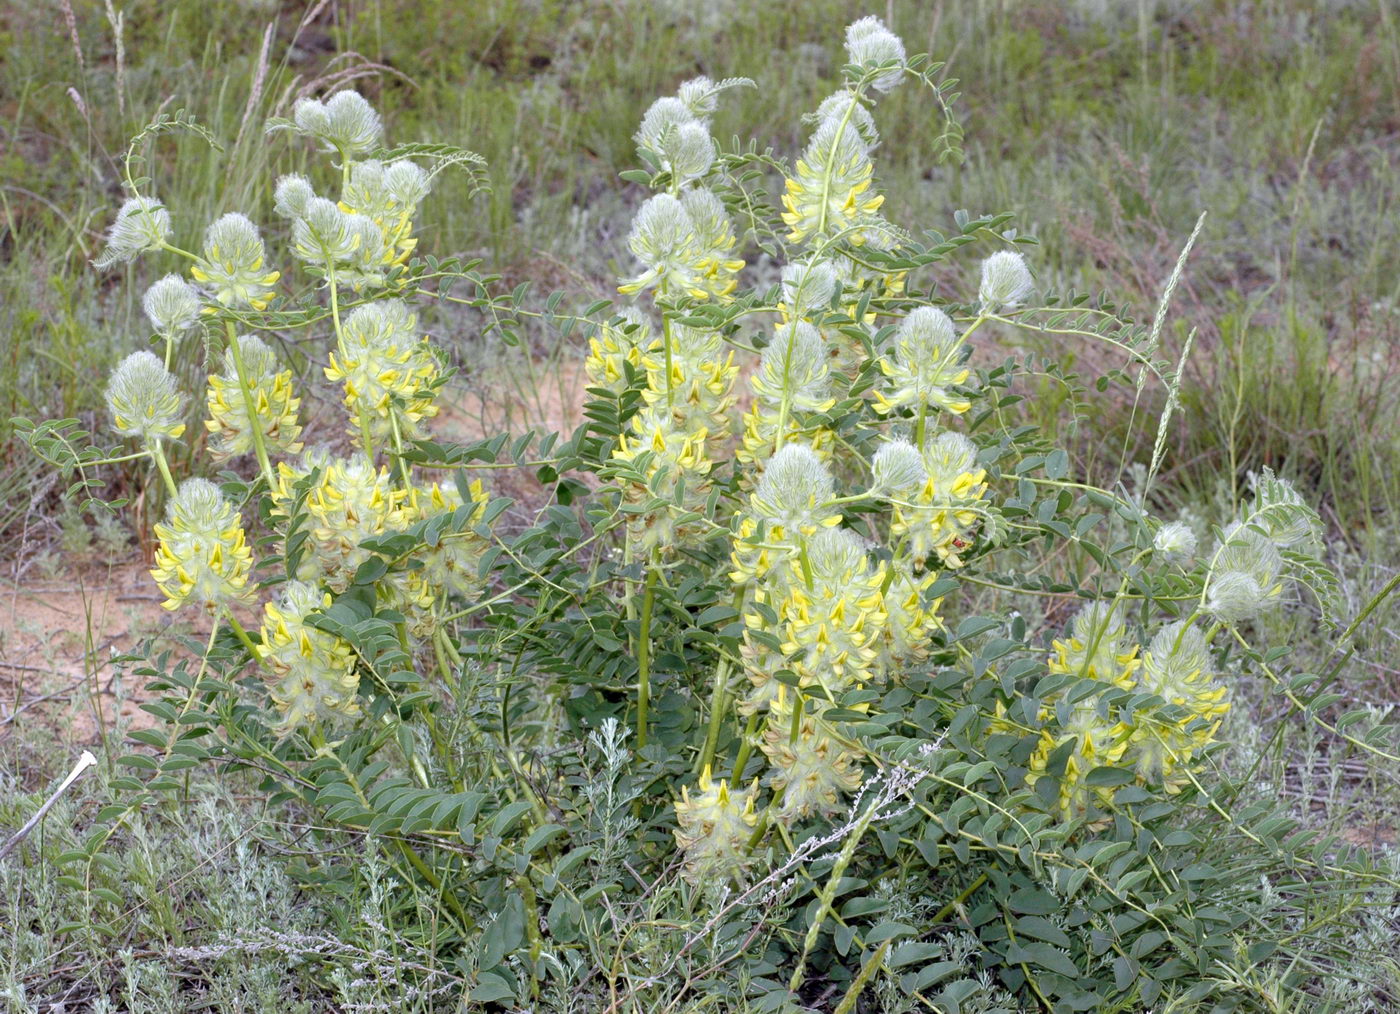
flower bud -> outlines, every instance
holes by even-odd
[[[343,157],[351,157],[367,153],[377,147],[382,140],[383,128],[378,114],[366,99],[354,91],[342,91],[333,95],[323,103],[319,100],[307,98],[299,100],[294,107],[293,118],[298,131],[323,143],[327,151],[337,152]]]
[[[201,305],[198,293],[178,274],[169,274],[154,283],[144,294],[142,304],[145,313],[156,333],[168,338],[173,338],[194,324],[198,317]]]
[[[172,232],[170,213],[161,202],[151,197],[134,197],[123,203],[108,233],[106,246],[101,254],[93,263],[96,268],[104,269],[118,263],[130,262],[144,252],[160,249]]]
[[[851,24],[846,31],[846,48],[849,62],[864,69],[896,62],[902,65],[905,59],[905,49],[901,40],[886,28],[882,20],[874,16],[868,16]],[[872,86],[881,92],[888,92],[901,83],[903,76],[902,69],[896,69],[880,75],[872,82]]]
[[[897,439],[885,442],[876,452],[872,460],[873,485],[872,490],[891,495],[907,493],[923,485],[927,478],[921,453],[907,440]]]
[[[266,603],[259,654],[263,662],[279,679],[271,691],[272,701],[283,717],[278,729],[285,734],[302,725],[357,714],[359,709],[356,697],[359,681],[354,671],[354,651],[347,641],[308,622],[310,615],[330,607],[331,597],[311,583],[290,580],[283,588],[277,601]]]
[[[1154,538],[1154,551],[1162,562],[1169,565],[1186,563],[1190,561],[1197,549],[1197,537],[1188,525],[1180,521],[1174,521],[1161,525]]]
[[[1024,258],[1018,251],[998,251],[982,261],[979,297],[983,310],[987,312],[998,312],[1005,309],[1013,309],[1024,303],[1034,291],[1034,283]]]
[[[179,391],[174,377],[154,354],[144,350],[130,354],[112,372],[105,393],[105,399],[116,431],[122,435],[140,438],[150,446],[162,440],[179,438],[186,428],[183,421],[184,399]]]
[[[279,178],[274,191],[274,211],[282,217],[293,220],[301,218],[307,214],[307,206],[316,196],[309,180],[300,174],[288,174]]]

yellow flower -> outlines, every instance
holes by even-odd
[[[442,486],[436,483],[428,487],[415,487],[410,492],[407,513],[412,521],[427,520],[447,514],[462,512],[460,517],[455,516],[451,525],[440,532],[438,543],[417,551],[415,555],[423,564],[421,574],[429,587],[467,597],[479,592],[482,582],[478,575],[479,563],[487,545],[486,540],[473,529],[484,515],[489,499],[481,480],[475,480],[469,485],[470,501],[465,503],[455,485]]]
[[[819,530],[841,524],[841,514],[830,502],[834,496],[834,481],[822,457],[809,446],[797,442],[785,444],[768,462],[756,489],[750,496],[748,510],[741,516],[732,540],[732,564],[731,579],[740,584],[766,580],[776,574],[780,583],[787,571],[787,562],[798,552],[802,538],[813,535]]]
[[[273,287],[280,277],[280,271],[266,271],[264,245],[257,228],[245,215],[231,212],[212,223],[206,231],[202,259],[190,271],[196,280],[209,286],[216,301],[226,307],[266,310],[274,294]]]
[[[325,374],[329,380],[343,382],[346,407],[352,421],[350,432],[356,434],[360,407],[366,407],[373,435],[380,440],[390,439],[394,431],[392,412],[397,422],[399,436],[404,440],[420,436],[422,422],[437,415],[434,386],[440,379],[440,366],[430,344],[416,334],[416,317],[401,300],[389,299],[361,305],[347,317],[343,325],[344,347],[339,356],[333,352]]]
[[[181,418],[184,411],[184,400],[177,387],[175,379],[154,354],[143,350],[127,356],[112,372],[104,395],[116,431],[122,435],[140,438],[148,446],[180,437],[186,429]]]
[[[735,400],[733,389],[737,371],[732,350],[726,350],[718,332],[687,327],[679,324],[673,326],[671,334],[672,351],[669,374],[664,347],[654,348],[640,359],[647,375],[647,382],[641,393],[647,405],[660,412],[669,412],[676,427],[689,434],[704,430],[709,438],[710,451],[719,453],[729,431],[731,409]]]
[[[660,348],[653,334],[651,323],[641,311],[633,307],[628,307],[620,312],[621,323],[601,325],[589,342],[589,350],[585,363],[585,372],[592,386],[606,389],[615,394],[623,393],[628,384],[628,365],[634,374],[641,374],[643,357]]]
[[[783,220],[790,228],[788,239],[793,242],[828,238],[841,233],[853,245],[860,245],[866,241],[866,231],[884,200],[883,195],[872,194],[873,165],[856,126],[844,114],[823,120],[796,165],[794,176],[786,180]]]
[[[874,674],[879,642],[887,619],[883,596],[884,566],[871,566],[863,540],[849,529],[825,528],[812,537],[796,560],[789,558],[786,594],[778,610],[782,628],[782,650],[792,658],[792,667],[803,686],[819,684],[834,695],[852,685],[867,682]]]
[[[631,434],[622,433],[612,456],[612,461],[631,466],[637,477],[623,477],[624,495],[630,504],[639,505],[659,499],[668,503],[629,513],[629,527],[644,549],[670,546],[699,530],[688,524],[676,525],[677,515],[702,509],[710,489],[710,473],[714,464],[707,455],[707,430],[702,427],[689,433],[677,426],[672,415],[661,406],[647,407],[632,418]]]
[[[380,231],[383,251],[383,267],[388,268],[406,263],[418,243],[412,235],[412,218],[431,186],[431,179],[422,168],[404,158],[387,164],[376,160],[351,163],[349,178],[342,192],[340,208],[347,213],[363,215],[370,219]]]
[[[1129,726],[1103,718],[1097,712],[1097,698],[1091,698],[1076,709],[1070,720],[1057,734],[1047,729],[1042,732],[1036,749],[1028,763],[1027,784],[1035,789],[1042,778],[1052,777],[1057,779],[1057,789],[1052,800],[1048,800],[1064,820],[1094,814],[1090,808],[1105,808],[1111,803],[1114,788],[1089,786],[1085,777],[1097,767],[1118,764],[1127,752],[1132,731]],[[1063,750],[1063,772],[1056,777],[1051,760]]]
[[[892,356],[880,358],[881,370],[890,381],[888,390],[877,390],[875,400],[878,411],[885,415],[905,407],[917,412],[929,409],[942,409],[959,415],[970,409],[971,401],[952,390],[967,381],[971,371],[963,364],[967,347],[958,338],[951,319],[943,311],[933,307],[919,307],[905,318],[895,335],[895,348]]]
[[[911,493],[893,499],[892,536],[907,536],[910,556],[921,564],[936,553],[945,567],[955,568],[962,566],[960,554],[972,544],[971,531],[979,518],[974,506],[986,493],[985,470],[976,467],[977,448],[969,439],[957,432],[945,431],[925,444],[923,455],[926,476],[924,484]]]
[[[1097,601],[1084,606],[1073,619],[1069,635],[1063,640],[1055,640],[1048,666],[1051,673],[1075,675],[1128,689],[1133,686],[1133,676],[1141,662],[1138,656],[1139,646],[1128,642],[1123,615],[1109,602]]]
[[[810,415],[827,411],[836,403],[829,390],[830,358],[819,330],[804,321],[794,321],[779,327],[774,339],[764,350],[757,370],[749,380],[754,396],[749,410],[744,417],[743,445],[735,456],[742,462],[766,461],[775,452],[780,434],[784,443],[794,438],[811,440],[824,447],[830,443],[831,434],[822,427],[805,421]]]
[[[732,789],[726,779],[714,780],[707,765],[697,783],[698,792],[692,797],[688,786],[682,788],[682,798],[675,803],[678,826],[674,832],[677,844],[684,852],[686,868],[693,876],[729,878],[740,876],[747,860],[746,845],[758,821],[755,803],[758,787],[757,778],[748,789]]]
[[[1136,767],[1142,778],[1162,782],[1169,792],[1176,792],[1189,780],[1181,770],[1190,766],[1193,756],[1212,741],[1230,705],[1225,687],[1215,681],[1208,669],[1209,657],[1204,637],[1195,627],[1179,622],[1164,627],[1153,639],[1134,675],[1134,689],[1161,697],[1166,704],[1182,710],[1182,715],[1138,711],[1132,746]]]
[[[299,400],[294,394],[291,370],[279,370],[275,353],[256,336],[241,336],[236,339],[266,447],[269,452],[296,453],[302,449],[298,416]],[[204,424],[210,435],[209,445],[216,462],[254,450],[253,434],[232,348],[226,348],[223,357],[223,371],[210,377],[206,400],[210,418]]]
[[[168,505],[165,522],[154,527],[159,544],[151,574],[166,597],[163,607],[172,611],[188,600],[200,603],[210,612],[242,603],[249,597],[248,580],[251,570],[251,557],[239,515],[213,483],[201,478],[192,478],[184,481]]]
[[[897,562],[891,565],[895,572],[884,591],[884,607],[887,619],[879,643],[878,668],[889,677],[898,680],[904,676],[908,668],[925,660],[930,650],[929,640],[932,633],[943,626],[937,614],[943,599],[927,600],[927,591],[935,583],[936,575],[930,572],[916,577],[909,563],[901,564]]]
[[[359,709],[356,697],[358,687],[353,649],[346,641],[307,622],[309,614],[331,606],[331,596],[310,583],[291,581],[284,586],[278,601],[265,604],[259,654],[265,666],[278,677],[271,691],[272,701],[283,717],[278,729],[284,734],[301,725],[357,714]]]
[[[309,455],[298,469],[279,464],[279,489],[275,498],[284,505],[291,500],[294,484],[319,467],[319,477],[307,494],[303,507],[308,535],[298,576],[304,580],[321,578],[337,594],[348,588],[358,567],[373,555],[359,544],[366,538],[404,529],[411,520],[404,506],[405,492],[392,487],[387,469],[376,471],[359,456],[352,460],[320,458]]]
[[[815,815],[826,816],[835,811],[843,794],[852,792],[860,786],[862,779],[859,756],[841,745],[816,714],[806,713],[799,720],[796,742],[792,739],[793,709],[786,688],[782,687],[773,701],[760,747],[775,769],[768,779],[776,797],[782,800],[778,816],[789,822]]]

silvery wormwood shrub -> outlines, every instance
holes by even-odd
[[[377,112],[354,91],[298,104],[274,125],[323,152],[329,170],[274,181],[276,237],[237,211],[206,225],[185,222],[130,173],[138,143],[189,120],[159,120],[133,143],[122,205],[99,267],[162,254],[184,267],[151,285],[142,301],[154,336],[113,368],[109,425],[123,444],[99,448],[70,420],[23,426],[33,446],[98,507],[99,470],[110,462],[149,460],[163,507],[152,574],[168,609],[205,615],[212,631],[131,660],[157,695],[102,812],[63,882],[81,891],[105,844],[138,808],[179,793],[185,768],[256,771],[269,797],[312,814],[310,824],[382,838],[394,878],[413,889],[413,946],[430,946],[475,1003],[550,1010],[551,997],[687,1009],[687,997],[710,997],[723,1010],[1248,1009],[1252,1002],[1215,970],[1274,961],[1287,943],[1312,949],[1280,974],[1299,990],[1336,958],[1313,931],[1311,879],[1329,899],[1376,888],[1379,877],[1266,806],[1237,804],[1240,786],[1223,776],[1221,734],[1241,673],[1264,675],[1281,695],[1357,748],[1384,753],[1385,731],[1326,723],[1327,677],[1290,674],[1285,648],[1257,643],[1255,620],[1306,592],[1331,623],[1336,583],[1323,561],[1319,517],[1281,477],[1257,475],[1250,497],[1204,540],[1187,524],[1152,516],[1147,497],[1087,485],[1047,435],[1017,415],[1018,379],[1050,374],[1088,405],[1094,396],[1052,361],[999,354],[1000,338],[1059,334],[1119,350],[1128,382],[1157,379],[1170,391],[1148,477],[1156,475],[1182,366],[1160,359],[1161,313],[1151,328],[1130,321],[1108,301],[1040,285],[1010,217],[958,215],[951,232],[911,231],[884,216],[876,171],[879,98],[897,87],[925,88],[946,119],[938,144],[956,155],[952,84],[872,17],[848,28],[841,83],[807,119],[809,141],[790,163],[754,145],[728,150],[711,127],[724,100],[750,80],[688,80],[647,109],[635,136],[641,166],[622,175],[649,192],[626,238],[635,265],[619,285],[621,301],[561,312],[561,296],[529,310],[524,289],[499,293],[495,277],[417,249],[416,229],[439,171],[479,160],[456,148],[425,144],[386,148]],[[466,444],[434,436],[450,373],[418,310],[434,303],[515,341],[526,324],[587,337],[585,422],[571,434],[502,435]],[[329,382],[344,410],[330,446],[305,446],[307,383]],[[183,390],[171,358],[208,347],[206,390]],[[92,895],[90,933],[119,935],[122,899]],[[533,501],[514,505],[481,476],[533,476]],[[1259,877],[1285,870],[1289,902],[1260,911]],[[190,448],[198,474],[176,477],[172,447]]]

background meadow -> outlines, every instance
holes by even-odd
[[[485,157],[486,192],[463,175],[443,175],[417,228],[425,250],[483,260],[505,290],[523,284],[577,307],[615,296],[617,279],[633,272],[626,233],[642,194],[617,174],[635,164],[633,133],[649,102],[694,75],[754,77],[758,88],[728,92],[713,126],[793,158],[810,130],[802,121],[841,70],[840,28],[872,11],[958,80],[961,159],[935,160],[942,120],[927,92],[907,87],[881,101],[878,176],[892,220],[948,231],[956,213],[1013,212],[1040,285],[1107,293],[1137,319],[1149,319],[1199,214],[1208,214],[1167,318],[1162,356],[1173,361],[1195,333],[1152,509],[1203,527],[1226,516],[1260,468],[1286,475],[1319,511],[1349,619],[1400,573],[1400,16],[1387,1],[896,3],[710,1],[538,0],[192,3],[112,0],[0,9],[0,617],[0,830],[20,825],[84,746],[112,750],[143,720],[137,680],[108,660],[166,624],[141,570],[151,551],[142,468],[103,470],[109,494],[133,497],[132,515],[114,519],[83,513],[13,431],[9,419],[73,417],[100,429],[108,368],[147,335],[139,294],[177,263],[163,253],[107,274],[91,269],[120,194],[120,163],[129,138],[158,113],[185,109],[223,145],[220,152],[188,132],[163,137],[143,169],[183,221],[205,223],[233,209],[273,222],[271,180],[307,166],[305,146],[265,142],[261,125],[302,96],[352,86],[374,101],[395,141],[444,141]],[[108,794],[102,765],[51,812],[24,865],[0,860],[0,1000],[18,1010],[185,1010],[460,1009],[433,992],[432,941],[405,951],[399,925],[422,899],[391,896],[381,854],[362,836],[324,831],[244,782],[199,774],[181,803],[144,810],[93,875],[118,892],[127,929],[113,942],[72,932],[91,914],[53,872]],[[1255,770],[1255,790],[1394,871],[1400,826],[1400,772],[1297,715],[1266,683],[1243,682],[1222,735],[1231,771]],[[584,397],[583,338],[526,322],[508,342],[473,313],[425,310],[423,322],[458,370],[444,396],[446,434],[460,438],[577,426]],[[1006,333],[978,357],[1041,353],[1061,364],[1020,387],[1028,419],[1054,433],[1077,477],[1133,496],[1167,392],[1126,382],[1102,346]],[[1325,993],[1344,1010],[1400,1010],[1397,906],[1391,897],[1305,927],[1366,958],[1347,974],[1319,959],[1312,994],[1285,987],[1281,971],[1246,960],[1230,971],[1253,1010],[1306,1011]],[[1370,611],[1341,670],[1334,709],[1388,711],[1400,697],[1400,615],[1389,598]],[[1268,640],[1293,647],[1295,668],[1320,672],[1338,658],[1310,608],[1298,602],[1269,619]],[[1020,612],[1048,629],[1065,623],[1073,604],[977,587],[970,608]],[[308,395],[308,440],[337,438],[334,391]],[[193,387],[208,370],[194,355],[176,366]],[[776,266],[750,257],[752,281],[776,282]],[[528,506],[539,491],[523,478],[509,492]],[[545,996],[537,1010],[589,1009]],[[1094,390],[1091,406],[1063,374]],[[954,292],[968,280],[935,273]],[[179,617],[168,632],[200,633]]]

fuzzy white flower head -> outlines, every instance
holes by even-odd
[[[854,127],[868,154],[878,145],[880,139],[874,118],[870,112],[851,91],[842,90],[832,94],[820,104],[812,119],[819,124],[849,120],[849,126]]]
[[[974,442],[960,432],[947,430],[938,434],[934,439],[927,441],[923,449],[924,467],[937,492],[945,496],[961,476],[976,471],[978,450]]]
[[[697,118],[708,117],[716,111],[718,104],[718,97],[721,87],[708,77],[703,75],[680,84],[676,97],[683,103],[691,114]]]
[[[192,326],[197,320],[201,305],[198,293],[178,274],[169,274],[154,283],[143,295],[142,305],[145,313],[156,333],[166,337],[173,337]]]
[[[801,411],[823,411],[833,404],[828,396],[830,359],[825,343],[816,328],[803,321],[795,321],[779,328],[773,341],[763,350],[758,373],[753,382],[755,391],[768,399],[785,400],[791,407]]]
[[[803,317],[823,311],[830,303],[838,288],[838,281],[835,268],[825,260],[805,263],[792,263],[785,266],[781,276],[782,296],[789,314],[794,317]]]
[[[665,97],[656,100],[647,110],[634,137],[639,150],[662,155],[668,137],[674,137],[684,125],[697,123],[697,118],[685,102],[676,97]]]
[[[1151,641],[1138,678],[1139,684],[1145,689],[1170,701],[1183,696],[1181,687],[1197,678],[1206,668],[1209,661],[1207,642],[1198,627],[1185,625],[1184,621],[1177,621],[1161,629]]]
[[[1223,547],[1216,556],[1207,585],[1206,609],[1219,620],[1228,623],[1238,623],[1254,618],[1277,601],[1282,590],[1281,577],[1283,561],[1274,543],[1266,537],[1236,522],[1225,530]]]
[[[970,371],[964,364],[966,346],[960,341],[952,321],[943,310],[925,305],[912,311],[901,324],[895,338],[894,355],[881,360],[882,371],[890,380],[889,389],[877,393],[877,408],[882,412],[890,412],[901,406],[921,409],[933,407],[959,414],[968,410],[972,402],[953,390],[967,382]]]
[[[1168,565],[1188,562],[1195,554],[1197,547],[1197,537],[1188,524],[1180,521],[1173,521],[1162,525],[1154,536],[1154,550],[1160,560]]]
[[[205,234],[202,260],[190,272],[196,280],[209,286],[216,300],[222,305],[240,308],[266,309],[272,298],[274,285],[280,276],[280,272],[266,270],[264,244],[256,225],[244,215],[235,212],[224,215],[209,226]]]
[[[96,268],[104,269],[118,263],[130,262],[142,253],[159,249],[172,233],[171,215],[161,202],[151,197],[134,197],[123,203],[108,233],[106,246],[101,254],[93,263]]]
[[[979,299],[984,310],[994,312],[1006,309],[1013,309],[1023,304],[1034,291],[1034,283],[1024,258],[1018,251],[997,251],[982,261]]]
[[[149,444],[180,437],[186,428],[181,419],[184,409],[184,399],[179,391],[174,377],[154,354],[144,350],[130,354],[112,372],[105,393],[105,399],[116,431],[122,435],[140,438]]]
[[[378,146],[382,138],[383,129],[380,117],[368,101],[355,91],[343,91],[335,94],[324,102],[308,98],[297,101],[293,111],[293,119],[299,132],[322,142],[326,149],[348,157],[364,154]]]
[[[278,179],[274,192],[274,211],[282,217],[294,220],[306,216],[308,206],[316,197],[312,185],[306,177],[299,174],[287,174]]]
[[[873,490],[896,495],[921,487],[927,478],[922,454],[908,440],[896,439],[885,442],[876,452],[872,460]]]
[[[183,481],[168,504],[164,523],[155,525],[154,531],[160,542],[151,574],[167,597],[163,607],[172,610],[189,600],[200,603],[213,613],[217,608],[246,602],[249,596],[248,581],[251,570],[251,555],[238,511],[223,496],[218,486],[204,478],[190,478]]]
[[[709,171],[716,158],[715,146],[708,129],[698,122],[691,122],[682,125],[674,134],[669,134],[662,145],[663,166],[683,183],[701,178]]]
[[[875,16],[868,16],[851,24],[846,31],[846,48],[849,62],[864,68],[896,62],[903,64],[906,54],[902,41],[887,28],[881,19]],[[900,84],[903,78],[902,69],[896,69],[880,75],[873,81],[873,87],[882,92],[888,92]]]
[[[1057,669],[1105,681],[1115,680],[1128,663],[1128,657],[1134,649],[1127,642],[1127,632],[1124,618],[1115,608],[1115,603],[1101,600],[1092,602],[1080,609],[1071,622],[1068,640],[1057,643],[1057,648],[1063,648]]]
[[[300,259],[310,264],[328,268],[349,260],[360,244],[361,238],[350,215],[341,210],[336,203],[324,198],[314,197],[305,206],[303,216],[297,219],[293,228],[293,252]]]
[[[384,172],[383,180],[385,189],[389,197],[400,205],[415,208],[429,193],[432,183],[432,177],[422,167],[407,159],[400,159],[390,164]]]
[[[281,716],[279,731],[285,735],[299,726],[358,714],[356,695],[359,681],[354,671],[355,657],[352,647],[340,638],[308,622],[310,615],[330,607],[331,597],[315,585],[301,581],[291,581],[284,585],[277,601],[266,603],[259,656],[278,681],[271,689],[270,696]]]
[[[694,224],[679,200],[668,194],[660,194],[651,198],[641,206],[633,223],[628,242],[630,251],[650,269],[623,287],[624,292],[638,291],[656,283],[664,289],[689,291],[697,288],[696,276],[699,254]]]
[[[834,496],[834,481],[826,465],[810,447],[799,443],[787,443],[769,460],[753,497],[754,503],[765,517],[785,525],[794,527],[818,522],[834,513],[832,508],[825,506]]]

